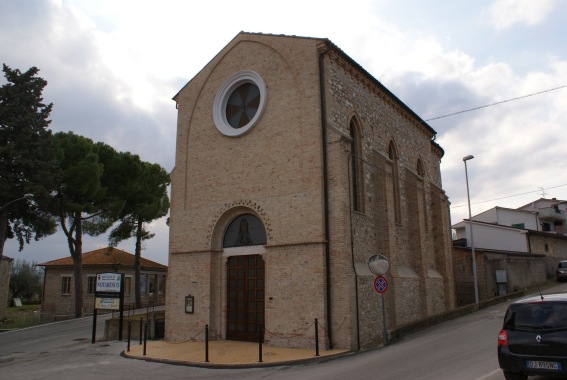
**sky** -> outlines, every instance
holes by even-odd
[[[177,113],[172,97],[241,31],[323,38],[328,38],[384,85],[438,132],[435,140],[446,151],[441,163],[443,187],[451,203],[451,223],[455,224],[468,217],[464,156],[475,155],[467,164],[472,215],[496,206],[516,208],[542,197],[567,200],[566,130],[567,114],[567,24],[567,2],[559,0],[428,0],[325,0],[272,2],[268,1],[96,0],[0,0],[0,60],[13,69],[24,71],[34,66],[40,69],[39,75],[49,82],[43,93],[45,103],[53,103],[50,128],[53,132],[70,131],[138,155],[144,161],[157,163],[170,172],[174,164]],[[70,255],[64,236],[62,231],[27,246],[20,253],[14,240],[6,243],[3,255],[29,261],[42,262]],[[167,265],[168,230],[163,217],[148,227],[157,236],[145,243],[142,256]],[[83,252],[107,246],[107,237],[103,236],[85,238]],[[134,253],[134,242],[129,240],[119,245],[120,249]]]

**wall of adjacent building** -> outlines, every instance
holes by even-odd
[[[10,277],[13,263],[13,259],[6,257],[2,257],[0,260],[0,320],[4,320],[6,313],[6,309],[9,305],[9,291]]]
[[[48,267],[45,271],[44,290],[42,304],[42,310],[43,312],[52,314],[59,318],[74,318],[74,312],[75,293],[74,282],[75,277],[72,268],[59,267]],[[108,268],[103,267],[97,268],[92,268],[85,267],[83,270],[83,277],[82,281],[83,291],[83,313],[88,314],[93,313],[95,300],[94,293],[89,293],[88,282],[89,277],[96,277],[96,273],[101,273],[108,272]],[[156,288],[155,293],[149,294],[149,288],[142,295],[142,301],[143,307],[152,304],[158,305],[165,303],[166,291],[166,287],[161,286],[161,290]],[[131,267],[123,270],[118,270],[119,273],[124,273],[125,278],[130,278],[131,284],[130,292],[125,294],[124,301],[125,309],[133,309],[135,304],[134,283],[134,271]],[[158,276],[165,285],[166,279],[166,272],[158,271],[142,271],[142,275]],[[62,294],[62,277],[71,277],[70,293],[66,294]]]

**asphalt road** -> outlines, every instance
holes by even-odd
[[[371,379],[500,380],[504,379],[496,358],[496,338],[501,326],[504,313],[508,303],[503,303],[410,335],[401,341],[380,349],[345,356],[327,361],[301,365],[243,369],[220,369],[198,368],[155,363],[121,357],[120,353],[126,349],[126,342],[102,341],[104,318],[99,316],[96,344],[91,343],[92,317],[56,323],[0,334],[0,380],[21,379],[55,380],[76,379],[82,380],[99,379],[248,379],[292,379],[313,380],[344,379]],[[546,293],[561,291],[567,293],[567,282],[545,290]],[[544,376],[529,379],[545,380]]]

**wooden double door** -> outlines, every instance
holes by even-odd
[[[265,308],[265,268],[264,261],[261,255],[246,255],[244,256],[235,256],[229,257],[227,265],[227,330],[226,339],[231,340],[247,341],[258,342],[259,326],[264,324]]]

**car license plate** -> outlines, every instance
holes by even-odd
[[[561,365],[559,362],[544,361],[539,361],[527,360],[526,363],[526,367],[530,369],[542,369],[547,370],[558,371],[562,370]]]

